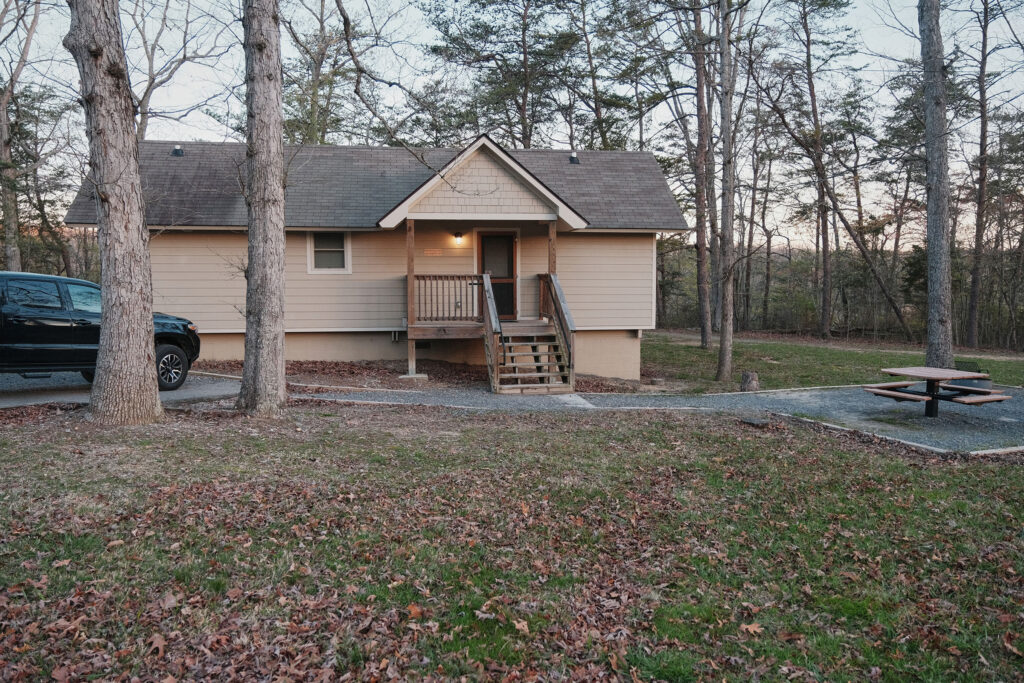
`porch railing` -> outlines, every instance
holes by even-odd
[[[420,275],[413,275],[415,279],[415,322],[482,322],[484,317],[480,307],[480,289],[483,283],[483,276],[479,274],[458,274]]]
[[[481,278],[483,297],[482,315],[484,327],[484,348],[492,391],[499,392],[499,369],[504,360],[504,347],[501,341],[501,324],[489,275],[484,273]]]
[[[538,275],[540,283],[540,294],[539,309],[541,316],[547,317],[551,320],[558,340],[564,350],[566,362],[565,370],[569,374],[569,386],[574,386],[574,340],[576,327],[557,276],[553,273],[543,273]]]

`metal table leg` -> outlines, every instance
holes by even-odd
[[[927,380],[926,385],[926,393],[932,398],[925,405],[925,413],[926,417],[938,417],[938,405],[939,401],[938,397],[939,389],[939,382],[936,380]]]

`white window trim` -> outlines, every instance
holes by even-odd
[[[344,244],[346,268],[316,268],[314,254],[314,235],[323,233],[306,232],[307,257],[307,274],[314,275],[328,275],[351,274],[353,257],[351,246],[351,232],[347,231],[343,232],[339,231],[344,237]]]

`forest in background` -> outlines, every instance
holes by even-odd
[[[731,263],[736,295],[728,306],[738,329],[922,339],[926,317],[925,168],[922,75],[913,9],[835,0],[788,0],[693,4],[638,0],[478,0],[352,5],[350,33],[334,0],[287,0],[281,3],[284,68],[284,137],[292,144],[375,144],[458,147],[484,131],[506,146],[650,150],[660,159],[692,231],[658,241],[658,324],[716,329],[722,322],[724,266]],[[951,187],[949,205],[955,342],[1016,349],[1024,347],[1024,131],[1020,66],[1024,61],[1020,1],[962,0],[944,9]],[[4,0],[0,9],[0,179],[5,267],[99,279],[96,237],[68,230],[60,220],[85,168],[86,144],[73,67],[60,42],[69,17],[63,2]],[[233,2],[122,1],[121,17],[140,138],[245,139],[240,10]],[[893,35],[891,54],[870,50],[862,36],[866,29]]]

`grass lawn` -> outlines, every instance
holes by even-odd
[[[898,379],[879,373],[880,368],[924,365],[924,352],[864,349],[852,350],[829,345],[792,342],[735,341],[733,362],[734,377],[732,382],[715,382],[718,347],[708,350],[682,343],[674,336],[652,333],[644,337],[642,345],[642,361],[647,372],[654,375],[683,381],[686,392],[699,393],[736,390],[742,371],[757,371],[761,389],[858,384]],[[973,359],[998,383],[1019,386],[1024,385],[1024,360]]]
[[[75,413],[0,412],[0,610],[0,678],[249,678],[312,679],[351,674],[357,679],[412,677],[692,679],[1019,679],[1024,671],[1024,467],[1003,461],[942,462],[793,424],[757,429],[730,418],[658,414],[482,415],[455,410],[300,404],[278,421],[247,420],[226,412],[175,413],[159,426],[100,430]]]

